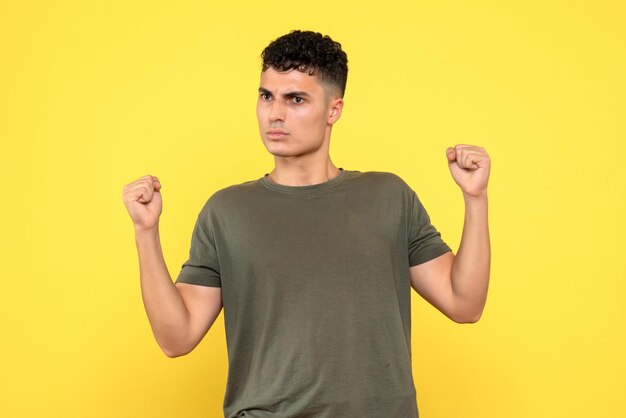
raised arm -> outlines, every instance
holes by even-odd
[[[173,284],[163,256],[158,229],[158,222],[162,207],[160,188],[161,184],[155,176],[145,176],[123,187],[123,199],[135,226],[135,235],[140,267],[140,280],[143,302],[155,339],[167,357],[177,357],[189,353],[200,341],[210,328],[222,309],[221,288],[182,284]]]
[[[410,268],[412,287],[431,304],[455,322],[464,323],[472,323],[478,321],[482,314],[486,301],[490,271],[490,242],[488,226],[488,210],[487,185],[491,163],[487,154],[483,148],[467,145],[458,145],[454,148],[448,148],[447,154],[450,171],[455,181],[462,189],[465,203],[465,217],[461,242],[457,255],[449,252],[429,261]]]

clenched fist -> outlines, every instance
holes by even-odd
[[[449,168],[454,180],[461,189],[464,195],[471,197],[479,197],[486,196],[491,163],[491,159],[484,148],[472,145],[464,144],[457,144],[456,146],[447,148],[446,152]]]
[[[125,185],[123,189],[122,198],[134,224],[136,230],[147,230],[156,228],[160,215],[162,211],[161,184],[156,176],[146,175],[129,184]]]

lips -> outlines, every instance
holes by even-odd
[[[266,130],[267,136],[271,139],[280,139],[284,138],[289,135],[288,134],[287,132],[279,129],[271,129],[267,131]]]

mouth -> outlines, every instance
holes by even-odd
[[[290,134],[282,130],[276,129],[272,129],[267,131],[266,132],[268,138],[273,139],[281,139],[286,137]]]

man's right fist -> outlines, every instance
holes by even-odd
[[[147,230],[156,228],[162,210],[161,185],[156,176],[146,175],[129,184],[125,185],[123,189],[122,198],[134,224],[136,230]]]

